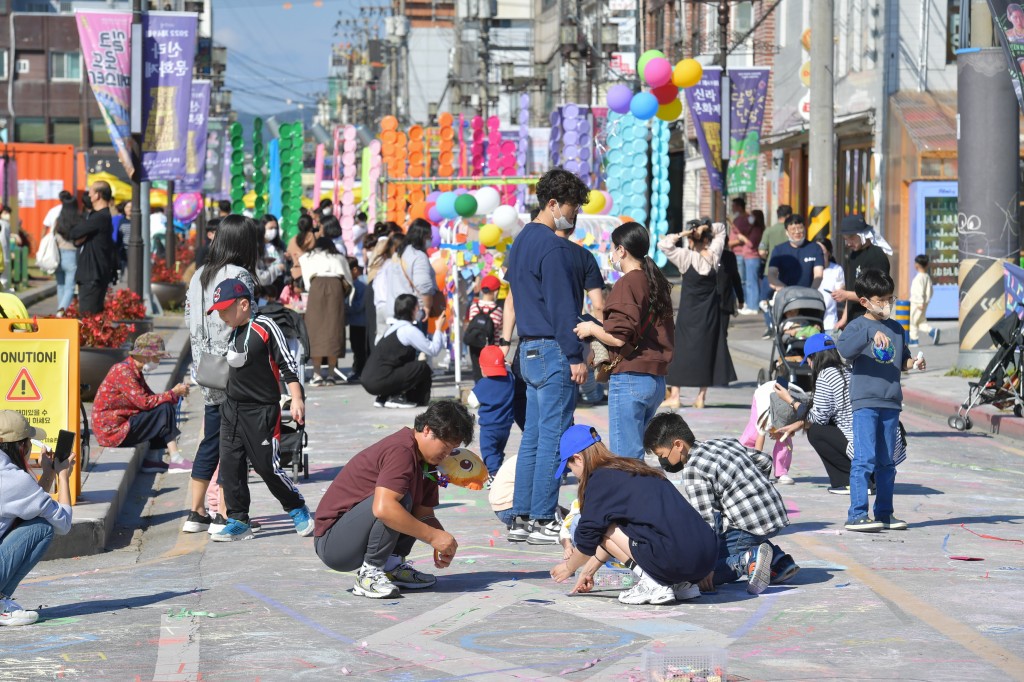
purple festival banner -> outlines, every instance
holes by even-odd
[[[727,171],[728,194],[735,195],[756,191],[758,158],[760,154],[760,136],[766,102],[770,69],[766,67],[728,69],[730,84],[730,161]]]
[[[715,191],[723,191],[721,128],[722,111],[721,102],[721,67],[705,67],[699,84],[685,90],[687,102],[690,109],[700,148],[705,162],[711,189]]]
[[[211,81],[197,80],[192,82],[186,146],[186,171],[180,186],[180,192],[199,192],[203,190],[206,173],[207,126],[211,91]]]
[[[151,12],[143,15],[143,136],[140,180],[179,180],[186,174],[186,144],[191,96],[192,71],[196,47],[197,15],[193,13]]]
[[[93,93],[96,99],[107,127],[111,141],[128,176],[132,176],[134,168],[128,144],[130,137],[130,36],[132,17],[131,12],[107,12],[77,11],[76,16],[83,61]]]

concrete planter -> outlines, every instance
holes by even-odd
[[[187,291],[187,285],[183,282],[174,283],[158,282],[152,282],[151,287],[152,293],[158,300],[164,309],[177,309],[182,307]]]
[[[116,349],[87,347],[81,347],[79,364],[80,370],[80,384],[89,388],[82,388],[81,402],[92,402],[100,385],[112,366],[128,357],[128,349],[120,348]]]

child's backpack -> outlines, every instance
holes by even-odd
[[[486,311],[481,307],[476,315],[471,318],[467,324],[464,332],[463,339],[464,343],[469,347],[473,349],[481,349],[489,344],[493,343],[495,327],[492,319],[490,313],[495,308],[491,308]]]

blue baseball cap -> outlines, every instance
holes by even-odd
[[[806,364],[808,357],[814,354],[822,351],[836,348],[835,343],[832,337],[825,333],[818,333],[806,339],[804,346],[804,358],[801,364]]]
[[[589,425],[577,424],[569,427],[562,435],[559,443],[560,463],[555,476],[556,480],[561,478],[566,468],[568,460],[578,453],[597,442],[601,442],[601,438],[595,429]]]
[[[228,278],[219,283],[213,295],[213,303],[205,313],[208,315],[215,311],[225,309],[231,305],[234,301],[240,298],[246,298],[251,302],[253,298],[252,294],[247,285],[240,280],[235,278]]]

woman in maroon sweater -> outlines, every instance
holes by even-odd
[[[612,234],[611,264],[622,275],[615,283],[605,303],[603,326],[595,322],[581,322],[574,330],[581,339],[595,337],[609,348],[612,362],[617,362],[610,377],[608,402],[611,451],[621,456],[643,459],[643,434],[647,424],[653,417],[664,397],[666,375],[673,351],[675,329],[669,283],[651,258],[647,256],[650,245],[650,236],[646,227],[632,221],[619,226]]]

